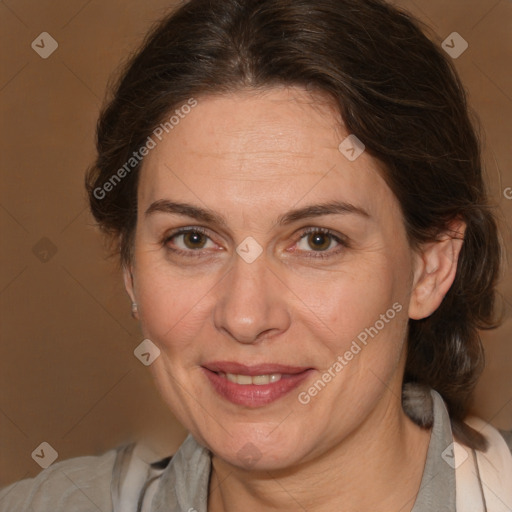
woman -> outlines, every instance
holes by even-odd
[[[479,144],[469,120],[464,92],[447,56],[426,38],[411,17],[378,0],[192,0],[159,23],[127,67],[99,121],[97,136],[98,157],[86,179],[92,213],[120,256],[126,288],[145,339],[140,355],[149,365],[163,398],[190,434],[175,455],[150,465],[142,462],[134,445],[120,447],[99,457],[77,458],[55,464],[35,478],[5,489],[0,510],[85,510],[164,511],[300,510],[345,511],[510,510],[512,459],[504,434],[476,418],[467,418],[469,402],[484,361],[477,328],[494,328],[494,290],[500,265],[497,227],[488,207],[482,177]]]

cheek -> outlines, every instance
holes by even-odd
[[[400,260],[379,252],[347,262],[346,270],[330,275],[315,283],[314,292],[309,295],[308,302],[311,306],[310,319],[319,318],[323,321],[314,335],[328,351],[322,359],[327,369],[337,361],[338,355],[343,358],[335,373],[344,376],[337,379],[339,385],[343,384],[354,393],[370,378],[378,390],[380,381],[388,381],[398,363],[407,331],[407,308],[409,293],[407,275],[407,258]],[[297,290],[297,294],[304,293],[308,282],[304,280]]]
[[[341,271],[329,273],[319,276],[313,281],[307,278],[297,280],[293,287],[299,297],[304,297],[312,315],[316,316],[332,329],[334,335],[338,335],[343,339],[351,338],[364,328],[374,324],[381,314],[385,314],[394,302],[403,300],[405,287],[401,286],[397,274],[389,263],[383,258],[368,258],[361,257],[354,258],[354,262],[348,262],[345,268]]]
[[[139,305],[139,314],[142,330],[145,336],[160,346],[164,346],[169,353],[182,351],[185,346],[189,347],[191,342],[205,323],[205,312],[210,306],[209,292],[214,284],[209,278],[188,278],[175,273],[170,273],[169,268],[164,265],[146,265],[141,260],[137,275],[137,289]]]

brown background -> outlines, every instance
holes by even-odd
[[[130,305],[113,262],[105,260],[101,239],[87,210],[83,185],[84,170],[94,157],[93,139],[96,119],[110,75],[141,40],[148,27],[174,4],[166,0],[51,0],[5,0],[0,3],[1,57],[0,99],[2,113],[0,223],[2,242],[0,286],[1,342],[0,351],[0,486],[40,472],[30,453],[44,440],[58,451],[60,460],[84,454],[99,454],[123,442],[144,436],[158,453],[176,449],[187,434],[161,402],[148,371],[133,355],[134,348],[142,341],[136,322],[130,317]],[[488,179],[508,253],[512,247],[511,227],[512,203],[503,192],[512,185],[511,136],[512,97],[511,54],[512,1],[506,0],[402,0],[396,2],[430,25],[438,45],[455,30],[469,42],[469,49],[455,61],[482,125]],[[512,306],[512,274],[506,267],[501,288],[507,316],[501,329],[483,334],[489,362],[476,394],[475,411],[497,427],[512,428]],[[30,46],[41,32],[48,32],[60,45],[52,55],[44,60]]]

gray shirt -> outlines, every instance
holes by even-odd
[[[147,464],[138,458],[136,471],[131,473],[131,480],[126,478],[126,468],[134,463],[134,444],[124,445],[98,456],[77,457],[54,464],[34,478],[19,481],[0,491],[0,512],[135,512],[139,511],[158,512],[207,512],[208,487],[211,469],[211,453],[189,434],[174,456]],[[456,511],[455,488],[455,471],[443,458],[442,453],[453,441],[448,412],[440,395],[432,389],[434,422],[421,484],[416,499],[404,504],[403,510],[407,510],[414,504],[411,512],[452,512]],[[510,437],[504,435],[510,448]]]

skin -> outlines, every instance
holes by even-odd
[[[194,437],[213,452],[208,511],[262,510],[357,511],[411,510],[420,484],[431,432],[417,427],[403,412],[400,401],[408,318],[423,318],[433,313],[453,282],[461,241],[447,236],[413,251],[408,242],[398,201],[381,176],[378,162],[365,151],[352,163],[337,148],[348,134],[328,99],[297,87],[261,91],[245,90],[228,95],[199,97],[197,106],[148,153],[141,172],[138,193],[138,216],[132,265],[124,267],[125,284],[132,301],[137,303],[142,332],[160,348],[161,354],[150,367],[165,402]],[[214,360],[235,361],[248,364],[277,363],[315,368],[313,374],[294,391],[272,403],[255,409],[230,403],[216,393],[201,371],[201,365]],[[371,326],[397,302],[403,308],[307,405],[297,401],[298,392],[306,390],[347,350],[359,333]],[[346,213],[301,219],[285,226],[276,224],[274,219],[290,210],[333,200],[346,201],[369,214]],[[224,217],[226,225],[204,222],[187,216],[161,212],[145,215],[150,204],[163,198],[209,209]],[[250,235],[262,247],[262,253],[249,264],[235,250]],[[320,239],[321,250],[303,232],[306,227],[327,228],[347,242],[346,247],[327,235]],[[169,238],[177,228],[200,226],[207,230],[207,236]],[[249,443],[256,448],[257,460],[247,464],[238,454]],[[191,257],[171,252],[173,248],[196,254]],[[455,223],[452,228],[463,235],[464,225]],[[322,251],[331,256],[323,259],[313,257]]]

